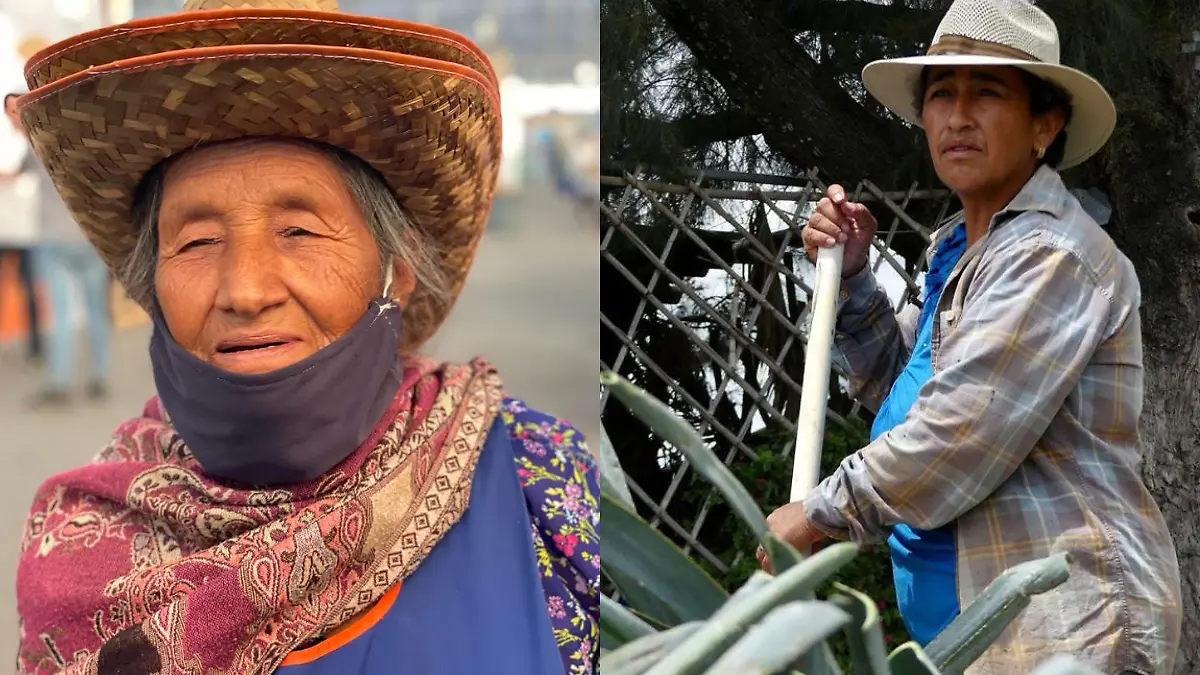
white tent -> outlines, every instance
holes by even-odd
[[[503,156],[500,172],[500,186],[502,190],[520,190],[525,156],[530,143],[526,136],[526,121],[532,117],[553,113],[587,115],[597,115],[600,108],[600,92],[598,83],[570,83],[550,84],[528,83],[516,77],[510,76],[501,81],[501,99],[503,122]]]

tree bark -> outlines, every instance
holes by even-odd
[[[1169,523],[1179,558],[1184,611],[1183,638],[1175,673],[1200,673],[1200,517],[1200,359],[1200,140],[1198,75],[1190,57],[1181,53],[1181,46],[1200,25],[1200,4],[1192,0],[1158,0],[1126,6],[1091,0],[1047,0],[1041,4],[1053,17],[1064,17],[1059,29],[1064,39],[1063,61],[1082,68],[1103,82],[1113,96],[1119,112],[1118,130],[1104,151],[1067,180],[1100,187],[1110,196],[1114,217],[1108,231],[1136,267],[1142,289],[1142,321],[1146,383],[1145,404],[1140,427],[1144,450],[1143,477]],[[1123,39],[1102,40],[1102,35],[1124,35]]]

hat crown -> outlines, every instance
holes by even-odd
[[[327,11],[332,12],[338,11],[337,0],[185,0],[183,7],[183,12],[228,9],[282,9]]]
[[[1034,60],[1051,64],[1060,64],[1060,47],[1058,31],[1054,22],[1046,13],[1029,2],[1022,0],[955,0],[939,25],[932,42],[935,47],[944,37],[951,36],[997,45],[1021,52]]]

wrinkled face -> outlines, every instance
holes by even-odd
[[[957,67],[935,67],[929,71],[923,96],[922,121],[937,174],[947,186],[964,196],[1006,191],[1024,184],[1036,166],[1036,149],[1048,147],[1062,127],[1062,114],[1057,111],[1037,116],[1031,114],[1029,93],[1019,70],[1011,67]]]
[[[283,142],[256,141],[209,146],[190,152],[167,169],[158,224],[159,246],[155,280],[157,296],[166,322],[175,340],[195,356],[226,370],[242,373],[265,373],[298,362],[338,339],[358,321],[372,298],[381,294],[380,263],[375,243],[361,210],[344,184],[335,164],[310,147]]]

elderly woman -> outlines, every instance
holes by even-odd
[[[1096,80],[1058,63],[1057,29],[1048,16],[1022,0],[957,0],[949,9],[926,56],[871,63],[862,74],[866,89],[899,117],[923,127],[937,174],[961,199],[963,213],[934,236],[921,312],[897,317],[866,262],[877,224],[865,206],[847,201],[843,189],[833,185],[809,221],[803,236],[811,256],[821,246],[845,243],[843,291],[835,342],[856,398],[876,411],[870,444],[848,458],[803,501],[786,505],[770,517],[773,530],[801,548],[827,537],[870,543],[888,539],[901,614],[913,638],[926,644],[1006,568],[1063,551],[1071,556],[1071,577],[1063,586],[1036,598],[974,668],[975,672],[1024,673],[1056,652],[1072,653],[1105,673],[1169,674],[1180,637],[1180,583],[1177,559],[1165,521],[1139,475],[1138,423],[1143,393],[1138,279],[1131,264],[1065,187],[1056,170],[1079,164],[1101,148],[1115,126],[1114,104]]]
[[[28,62],[31,91],[17,103],[36,152],[90,240],[155,323],[150,352],[158,395],[119,429],[93,463],[51,478],[39,489],[27,524],[18,571],[21,673],[439,673],[582,674],[594,671],[599,567],[596,470],[577,430],[504,395],[500,378],[488,363],[438,364],[416,355],[450,309],[471,262],[495,186],[501,135],[495,75],[476,46],[439,28],[338,13],[330,2],[270,1],[267,8],[220,9],[200,0],[180,14],[107,28],[51,46]]]

